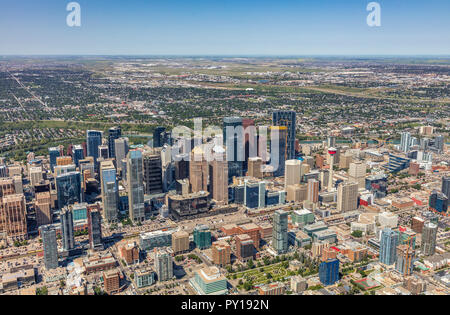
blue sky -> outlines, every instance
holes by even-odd
[[[82,27],[73,29],[66,25],[66,6],[70,0],[0,0],[0,54],[99,54],[103,55],[118,54],[140,54],[149,55],[160,54],[183,55],[380,55],[450,55],[450,0],[379,0],[382,10],[381,27],[370,28],[366,23],[367,12],[366,7],[370,0],[258,0],[183,0],[78,0],[82,10],[81,15]]]

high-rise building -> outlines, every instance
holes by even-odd
[[[335,158],[337,155],[338,150],[337,149],[333,147],[329,147],[328,150],[328,154],[330,157],[330,161],[329,165],[330,167],[329,171],[328,184],[328,192],[330,192],[334,190],[334,184],[333,180],[335,179],[333,178],[334,172],[334,168]]]
[[[113,127],[108,130],[108,145],[109,157],[111,158],[115,158],[116,156],[115,144],[115,140],[120,138],[122,134],[122,131],[120,126],[115,126],[117,127]]]
[[[129,207],[129,211],[130,219],[134,222],[141,222],[145,220],[144,190],[143,171],[143,159],[141,151],[136,150],[128,152],[127,163],[127,180]]]
[[[255,252],[255,248],[254,243],[250,236],[246,234],[239,234],[241,235],[236,235],[235,239],[236,249],[236,255],[239,260],[244,262],[254,258]]]
[[[444,151],[444,137],[443,135],[439,135],[435,137],[434,142],[434,147],[438,153],[443,153]]]
[[[58,147],[52,147],[50,148],[49,149],[49,158],[51,170],[53,173],[54,168],[56,165],[56,160],[60,155],[60,151]]]
[[[319,266],[319,278],[322,284],[326,285],[326,286],[335,284],[339,279],[339,260],[337,259],[329,259],[329,260],[322,262]]]
[[[198,225],[194,228],[193,235],[193,239],[195,244],[197,248],[202,249],[200,250],[206,249],[211,247],[211,232],[208,226],[206,225]]]
[[[231,260],[231,246],[225,241],[220,241],[214,242],[212,245],[212,257],[213,263],[221,267],[223,267],[230,264]]]
[[[399,243],[399,237],[398,233],[388,228],[383,229],[381,234],[380,249],[380,253],[379,258],[380,262],[386,265],[391,265],[395,263],[396,259],[397,247]]]
[[[408,132],[402,132],[401,135],[400,150],[405,153],[408,152],[411,145],[411,134]]]
[[[153,148],[158,148],[163,146],[162,136],[167,128],[160,126],[155,128],[153,135]]]
[[[56,181],[57,199],[58,209],[62,209],[66,206],[75,204],[76,203],[81,203],[83,200],[83,192],[81,188],[81,177],[80,172],[68,172],[68,173],[60,175],[56,177]]]
[[[61,228],[62,240],[63,248],[65,251],[69,251],[73,249],[74,249],[75,245],[74,234],[73,213],[69,207],[66,207],[61,210],[60,216]]]
[[[116,175],[116,170],[112,162],[113,161],[105,161],[101,163],[100,170],[101,191],[103,207],[103,215],[106,221],[109,223],[117,222],[118,212],[119,197],[118,186]]]
[[[309,179],[307,185],[307,201],[308,201],[315,204],[316,203],[319,201],[319,181],[315,179]]]
[[[272,121],[274,126],[282,126],[287,127],[286,150],[286,156],[285,160],[295,159],[295,149],[296,127],[296,113],[293,111],[275,111],[272,115]]]
[[[335,136],[331,136],[331,135],[327,137],[327,148],[336,147],[336,138]]]
[[[438,226],[437,224],[431,222],[427,222],[426,224],[425,222],[422,232],[422,245],[421,250],[423,255],[429,256],[434,255],[436,246],[436,242]]]
[[[99,146],[98,147],[98,161],[106,160],[109,159],[109,149],[107,145],[101,145]]]
[[[433,190],[429,198],[429,207],[435,211],[439,212],[440,213],[446,213],[448,209],[449,200],[445,194],[435,190]]]
[[[244,205],[248,208],[254,209],[257,208],[262,208],[266,206],[265,199],[266,190],[264,181],[259,182],[257,181],[250,181],[246,180],[244,186]]]
[[[259,157],[250,157],[248,160],[248,176],[258,178],[262,179],[261,178],[263,177],[261,168],[262,166],[262,159]]]
[[[354,182],[344,182],[339,184],[338,188],[337,197],[337,210],[340,212],[344,212],[356,210],[358,207],[358,183]]]
[[[36,219],[37,227],[44,225],[47,225],[52,224],[52,209],[51,205],[52,203],[51,196],[50,192],[43,192],[39,193],[36,193],[35,198],[35,207]]]
[[[189,178],[189,154],[185,154],[177,155],[175,162],[175,180],[178,180],[185,179]]]
[[[358,188],[360,189],[364,189],[365,187],[366,168],[366,164],[363,162],[361,162],[357,161],[359,162],[350,163],[349,166],[349,172],[348,170],[349,175],[349,179],[351,182],[355,182],[358,184]]]
[[[162,169],[161,155],[159,151],[147,151],[143,153],[143,171],[144,193],[148,195],[163,193]]]
[[[409,246],[405,244],[406,245],[401,245],[397,246],[397,258],[395,266],[395,269],[404,276],[408,276],[412,274],[413,270],[413,266],[415,251]]]
[[[245,158],[244,135],[243,120],[239,117],[225,117],[223,120],[223,143],[226,147],[226,159],[228,162],[228,171],[229,183],[231,182],[233,177],[239,177],[243,175],[244,162]]]
[[[27,230],[26,207],[25,196],[22,194],[12,194],[8,195],[4,195],[2,199],[0,199],[0,231],[3,231],[6,235],[8,239],[13,240],[22,240],[27,239],[28,235]]]
[[[88,130],[87,133],[87,137],[86,141],[87,145],[87,156],[90,156],[94,158],[94,162],[96,162],[99,156],[98,155],[98,148],[102,143],[102,131]]]
[[[57,241],[56,232],[52,225],[45,225],[40,227],[39,226],[40,234],[42,239],[44,256],[44,265],[47,270],[54,269],[58,268],[58,254]]]
[[[273,249],[279,254],[287,253],[288,247],[288,212],[282,210],[278,210],[274,212],[273,221],[272,244]]]
[[[288,186],[286,190],[287,192],[286,197],[286,201],[291,202],[302,202],[306,200],[307,200],[307,187],[309,187],[305,184],[301,184],[303,185],[297,184],[299,185],[292,185]]]
[[[444,176],[442,179],[442,188],[441,190],[444,195],[449,199],[450,199],[450,176]]]
[[[101,216],[100,211],[98,207],[92,206],[90,206],[87,213],[88,223],[89,242],[91,250],[92,249],[99,249],[103,248],[102,243]]]
[[[289,160],[285,162],[285,190],[289,185],[293,185],[300,184],[301,178],[301,166],[302,162],[299,160]]]
[[[129,139],[127,138],[122,137],[114,140],[115,154],[114,158],[115,157],[117,164],[118,168],[122,168],[120,167],[119,166],[121,161],[126,158],[127,155],[129,150]]]
[[[191,155],[189,175],[189,179],[191,186],[191,191],[194,193],[204,191],[208,191],[208,180],[209,172],[208,163],[205,158],[204,154],[204,150],[203,146],[198,146],[193,149]],[[227,170],[230,172],[230,169]]]
[[[189,250],[189,235],[187,232],[183,231],[178,231],[172,234],[172,248],[175,255],[186,252]]]
[[[154,258],[154,266],[156,273],[158,277],[158,281],[167,281],[173,278],[173,261],[172,256],[167,250],[163,249],[155,249],[154,252],[155,257]]]
[[[79,162],[84,159],[84,150],[82,146],[80,145],[74,145],[72,149],[72,153],[73,161],[77,168],[78,166],[79,168]]]
[[[216,146],[212,149],[216,157],[210,164],[210,190],[212,199],[218,202],[226,204],[228,203],[228,163],[226,160],[226,156],[225,151],[221,146]]]

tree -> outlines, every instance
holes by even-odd
[[[362,237],[363,233],[362,231],[356,230],[352,232],[351,235],[356,238],[358,238]]]

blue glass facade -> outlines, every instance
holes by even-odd
[[[51,171],[53,172],[54,170],[55,165],[56,167],[56,161],[58,156],[59,158],[60,154],[59,148],[55,148],[57,147],[53,148],[49,148],[49,156]]]
[[[102,132],[93,130],[88,130],[87,133],[87,155],[93,157],[94,157],[94,161],[97,161],[98,157],[98,148],[102,143]]]
[[[319,266],[319,276],[321,283],[328,286],[328,285],[332,285],[338,281],[339,279],[339,260],[335,259],[331,259],[321,263]]]
[[[75,167],[79,167],[79,161],[84,159],[84,151],[82,146],[80,145],[75,145],[73,148],[73,154],[72,152],[74,164],[77,166]]]
[[[61,209],[66,206],[75,204],[76,203],[81,203],[82,201],[81,176],[79,172],[70,172],[65,174],[57,176],[56,180],[57,198],[58,208]]]
[[[382,231],[381,235],[380,248],[380,253],[379,258],[380,262],[386,265],[391,265],[395,263],[397,257],[396,256],[397,247],[399,244],[399,237],[398,233],[388,228],[387,228]]]

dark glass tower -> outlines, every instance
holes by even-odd
[[[275,111],[272,116],[273,122],[273,126],[284,126],[288,128],[287,143],[287,153],[286,160],[295,159],[295,149],[296,127],[296,113],[293,111]]]
[[[66,206],[61,212],[60,216],[61,228],[62,240],[63,248],[65,251],[69,251],[73,249],[74,249],[75,245],[74,236],[73,215],[72,211],[68,208]]]
[[[228,174],[229,182],[231,182],[233,177],[238,177],[243,176],[243,169],[245,156],[244,147],[244,141],[243,122],[242,118],[238,117],[225,117],[223,120],[223,143],[226,147],[226,156],[228,163]],[[230,133],[231,129],[234,133]]]
[[[115,158],[115,140],[120,138],[122,134],[122,131],[120,126],[116,126],[109,129],[108,134],[108,145],[109,157],[111,158]]]
[[[88,130],[87,133],[87,156],[95,157],[94,158],[94,162],[96,162],[98,158],[98,148],[102,143],[102,131]]]

